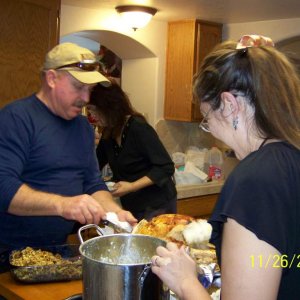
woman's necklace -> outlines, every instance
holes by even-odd
[[[262,142],[259,147],[258,150],[262,148],[269,139],[267,136]]]

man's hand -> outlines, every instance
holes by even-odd
[[[63,199],[57,203],[57,210],[59,215],[66,219],[73,220],[77,221],[82,224],[99,224],[100,220],[105,216],[105,211],[99,202],[89,195],[84,194],[79,196],[69,197],[63,197]]]
[[[136,225],[138,220],[132,215],[130,211],[123,210],[119,210],[121,211],[116,212],[118,217],[120,221],[127,221],[131,226],[135,226]]]

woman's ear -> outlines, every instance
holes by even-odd
[[[232,117],[236,117],[239,111],[239,106],[236,97],[229,92],[222,92],[221,95],[221,106],[220,104],[222,115],[225,117],[232,115]]]

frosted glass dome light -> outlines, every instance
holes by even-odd
[[[120,15],[125,24],[127,24],[127,25],[135,30],[139,29],[146,26],[157,11],[157,9],[149,7],[144,6],[132,5],[126,5],[122,6],[118,6],[115,8],[116,10]]]

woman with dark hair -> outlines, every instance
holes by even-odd
[[[98,121],[98,126],[102,128],[102,135],[96,150],[99,164],[100,170],[108,163],[112,171],[113,175],[112,181],[116,182],[113,188],[112,195],[120,198],[122,206],[132,212],[135,217],[139,220],[144,219],[148,220],[155,216],[166,213],[176,213],[176,188],[173,180],[174,168],[174,164],[154,129],[149,125],[143,115],[137,112],[132,106],[128,97],[118,84],[113,81],[111,86],[104,88],[100,85],[95,86],[91,94],[90,103],[93,107]]]
[[[269,38],[253,35],[246,35],[238,42],[221,44],[205,58],[194,80],[194,93],[200,103],[200,107],[203,117],[200,127],[225,143],[233,149],[240,162],[227,178],[211,217],[209,221],[213,229],[210,242],[215,245],[222,276],[221,300],[249,299],[254,300],[299,300],[300,290],[300,144],[300,82],[295,67],[284,54],[277,50]],[[157,255],[152,258],[152,271],[156,274],[183,300],[212,299],[197,279],[196,265],[183,248],[179,249],[171,242],[166,248],[160,246],[157,250]]]

